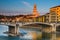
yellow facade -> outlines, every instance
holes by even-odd
[[[33,22],[39,22],[39,17],[34,17],[33,20]]]
[[[45,15],[41,16],[39,18],[40,22],[45,22]]]
[[[51,17],[50,21],[53,22],[60,22],[60,6],[57,6],[50,8],[50,17]]]
[[[45,22],[45,15],[41,16],[33,18],[33,22]]]

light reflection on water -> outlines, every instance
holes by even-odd
[[[58,40],[60,40],[60,33],[57,33],[56,38]]]
[[[19,32],[24,34],[24,36],[14,37],[10,37],[6,35],[8,34],[4,34],[2,33],[8,31],[8,27],[6,26],[4,26],[0,25],[0,40],[52,40],[51,37],[52,39],[52,34],[50,33],[44,33],[35,31],[29,30],[27,31],[26,29],[26,31],[22,29],[21,28]],[[56,40],[60,40],[60,36],[58,37],[57,38]],[[53,36],[54,36],[54,35],[53,34]]]

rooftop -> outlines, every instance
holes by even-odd
[[[53,8],[60,7],[60,5],[56,6],[50,8]]]

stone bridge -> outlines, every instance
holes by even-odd
[[[19,28],[28,29],[33,29],[38,30],[44,32],[56,32],[56,30],[60,27],[60,23],[48,23],[36,22],[31,22],[23,23],[19,23],[15,22],[17,23],[4,22],[0,22],[0,25],[5,25],[9,27],[8,34],[11,36],[15,36],[19,35],[19,31],[18,33],[19,29]]]

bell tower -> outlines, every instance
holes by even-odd
[[[33,16],[38,17],[36,16],[40,16],[37,10],[36,4],[34,4],[33,12]]]

